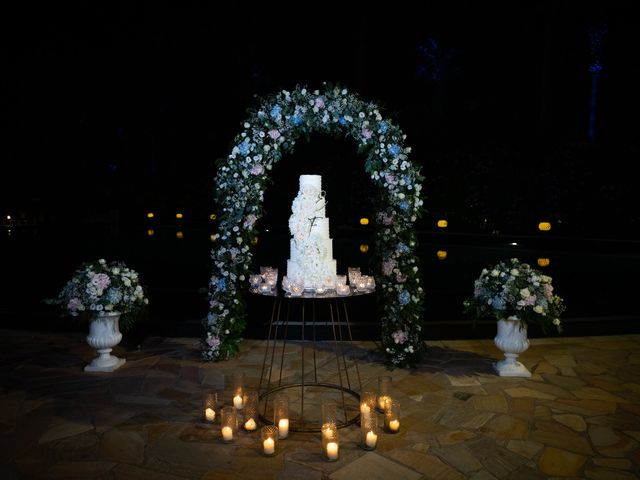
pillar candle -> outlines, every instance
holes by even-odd
[[[268,455],[272,455],[275,451],[275,442],[273,438],[268,438],[264,440],[263,445],[263,449],[265,454]]]
[[[233,440],[233,431],[230,427],[226,426],[222,428],[222,432],[223,440],[227,442]]]
[[[214,409],[210,408],[206,408],[205,412],[206,420],[210,422],[213,422],[215,419],[216,413]]]
[[[288,436],[289,426],[289,419],[280,419],[278,423],[279,434],[279,438],[282,439],[286,438]]]
[[[378,437],[373,431],[369,431],[366,436],[366,445],[371,448],[375,447],[377,443],[377,437]]]
[[[339,446],[337,442],[329,442],[326,447],[326,450],[327,458],[331,460],[335,460],[338,459],[339,451]]]

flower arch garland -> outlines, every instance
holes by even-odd
[[[375,244],[380,267],[376,274],[381,311],[382,331],[382,348],[391,367],[414,366],[423,351],[422,330],[423,292],[416,252],[417,240],[413,224],[422,211],[421,186],[422,177],[419,168],[407,160],[411,149],[404,144],[406,137],[398,126],[383,118],[376,104],[365,102],[345,89],[327,87],[324,91],[296,87],[293,91],[284,91],[260,99],[257,107],[249,112],[249,117],[243,124],[243,130],[235,137],[231,153],[218,164],[216,199],[222,210],[216,246],[212,250],[213,270],[209,286],[209,312],[203,323],[207,333],[202,341],[204,360],[221,360],[231,358],[238,350],[245,324],[245,297],[251,260],[250,242],[257,234],[255,223],[263,214],[262,205],[265,189],[269,181],[268,172],[283,155],[292,151],[300,135],[316,132],[331,134],[341,133],[354,139],[360,151],[366,154],[365,169],[378,189],[376,222],[378,227]]]

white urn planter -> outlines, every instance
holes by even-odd
[[[84,371],[91,372],[112,372],[122,366],[127,360],[111,355],[112,348],[119,344],[122,338],[122,334],[119,330],[119,321],[121,314],[120,312],[100,312],[90,321],[89,334],[86,338],[88,344],[98,352],[98,357],[94,358],[91,363],[85,366]]]
[[[527,325],[522,323],[517,316],[512,316],[505,319],[498,320],[497,325],[497,334],[494,340],[495,345],[504,353],[505,359],[493,364],[494,368],[500,376],[515,377],[531,377],[531,373],[521,362],[517,361],[518,355],[529,348],[529,342],[527,336]]]

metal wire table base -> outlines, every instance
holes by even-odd
[[[273,424],[273,415],[268,415],[271,397],[276,393],[294,391],[290,398],[298,409],[290,410],[290,432],[320,432],[322,425],[317,415],[319,409],[316,401],[323,400],[332,393],[339,395],[336,403],[340,412],[336,427],[343,428],[360,421],[359,403],[362,384],[357,359],[353,356],[348,360],[347,355],[353,347],[353,340],[345,298],[327,297],[287,297],[275,296],[272,310],[258,390],[261,407],[260,420],[266,424]],[[285,355],[291,355],[292,346],[299,347],[300,355],[300,373],[291,378],[290,372],[285,375]],[[320,326],[330,327],[329,343],[331,348],[318,348],[328,346],[316,338]],[[316,303],[328,308],[329,321],[316,322]],[[291,321],[292,304],[300,309],[300,321]],[[300,327],[299,339],[288,338],[293,329]],[[326,350],[334,350],[325,358],[319,358]],[[325,378],[333,373],[334,382]],[[306,368],[306,362],[311,363],[311,368]],[[311,319],[307,318],[310,309]]]

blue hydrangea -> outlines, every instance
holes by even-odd
[[[404,211],[407,211],[409,208],[409,203],[407,201],[403,201],[399,204],[399,208]]]
[[[214,314],[210,312],[207,316],[207,325],[212,326],[210,325],[214,325],[217,321],[217,315]]]
[[[388,131],[388,126],[386,122],[382,121],[379,124],[378,132],[384,134]]]
[[[108,302],[112,304],[117,304],[122,300],[123,296],[122,292],[117,288],[109,288],[106,293],[106,297],[105,297]]]
[[[388,145],[388,150],[391,155],[395,157],[399,155],[401,153],[401,149],[399,145],[395,144],[392,144]]]
[[[506,306],[506,304],[505,299],[501,296],[495,296],[491,301],[492,307],[497,310],[505,310]]]
[[[226,279],[224,278],[219,278],[215,283],[216,287],[218,291],[224,291],[226,288]]]
[[[237,146],[241,155],[243,156],[247,156],[249,154],[250,150],[250,149],[249,145],[247,141],[241,143]]]
[[[410,302],[411,296],[409,292],[410,291],[404,290],[399,294],[398,299],[400,304],[402,305],[406,305]]]
[[[277,104],[271,109],[270,114],[270,116],[273,118],[277,118],[281,115],[282,109],[280,105],[278,104]]]
[[[402,243],[398,243],[397,248],[396,246],[397,251],[401,253],[405,253],[409,252],[409,248],[406,244]]]
[[[302,122],[302,117],[300,114],[296,113],[295,115],[291,117],[291,123],[296,126],[300,125]]]
[[[342,125],[346,125],[347,122],[345,118],[343,117],[345,116],[340,116],[338,122]]]

